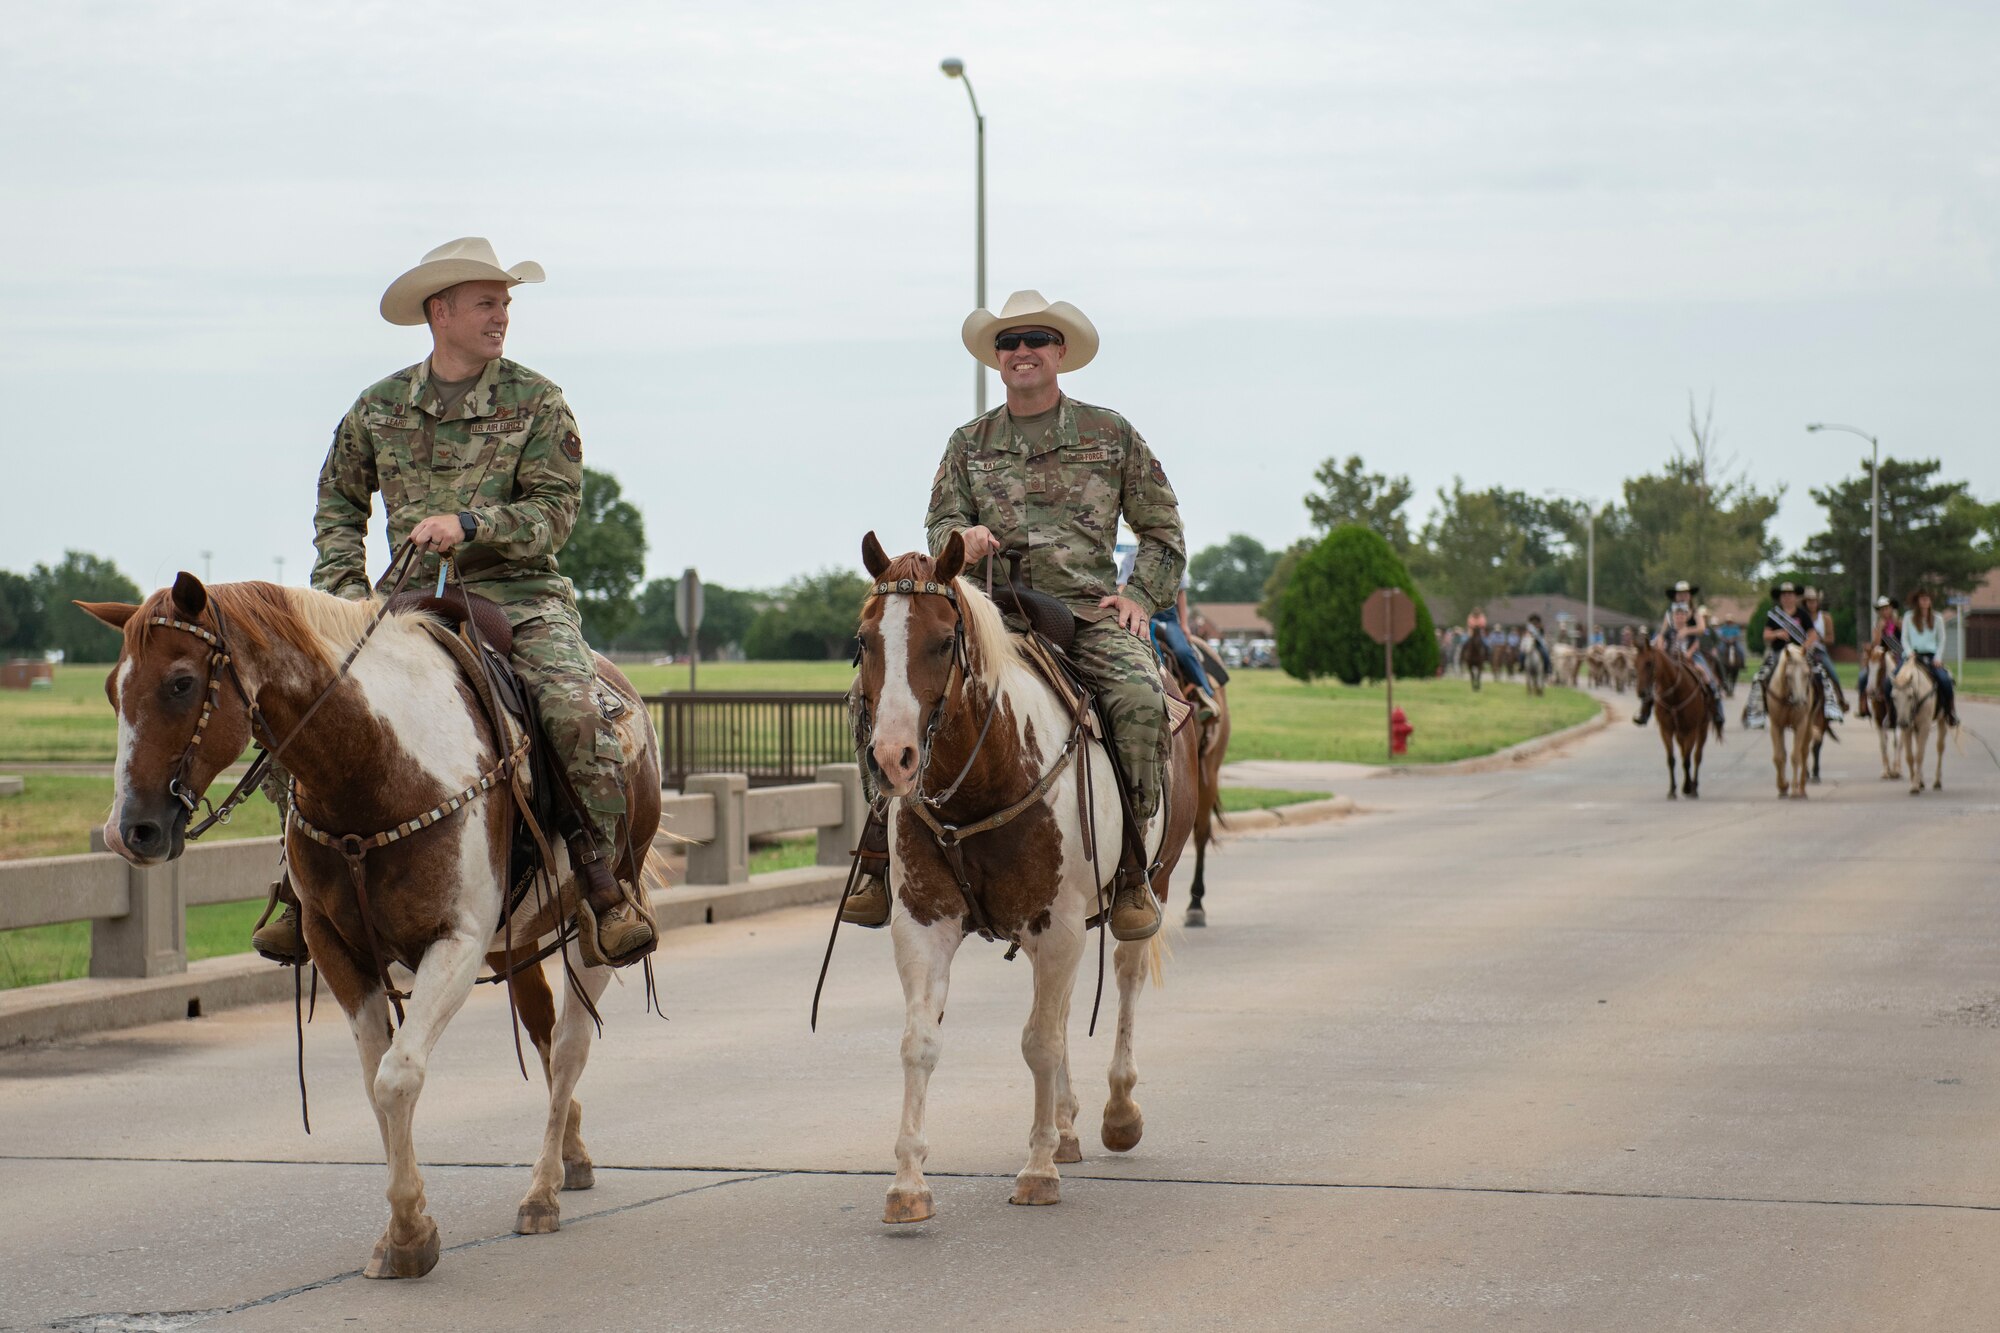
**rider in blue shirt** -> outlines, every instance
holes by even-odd
[[[1932,610],[1932,594],[1928,589],[1920,587],[1912,592],[1909,599],[1910,606],[1901,628],[1902,645],[1931,675],[1937,686],[1939,711],[1949,726],[1959,726],[1955,710],[1954,685],[1950,672],[1935,660],[1942,653],[1944,623]]]

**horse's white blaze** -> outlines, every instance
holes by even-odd
[[[478,776],[489,759],[473,719],[457,692],[458,674],[428,633],[413,623],[399,626],[393,619],[384,624],[355,663],[349,675],[369,708],[427,775],[454,789],[467,785]]]
[[[138,728],[132,720],[126,697],[126,691],[135,668],[135,662],[129,657],[119,666],[116,689],[118,727],[113,800],[103,828],[106,845],[114,851],[125,852],[120,834],[124,802],[128,799],[129,763],[138,739]]]
[[[911,597],[888,598],[880,624],[884,669],[884,679],[876,707],[872,740],[877,747],[914,747],[918,741],[919,704],[910,680],[910,637]]]

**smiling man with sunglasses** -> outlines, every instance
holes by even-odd
[[[1098,352],[1098,333],[1077,307],[1022,290],[1011,295],[998,313],[976,310],[964,321],[962,340],[975,358],[1000,372],[1008,401],[952,433],[935,479],[926,524],[929,548],[938,554],[953,532],[962,532],[968,562],[1005,550],[1022,550],[1022,583],[1067,603],[1080,622],[1069,656],[1093,683],[1126,777],[1133,812],[1142,825],[1158,811],[1169,736],[1165,698],[1146,629],[1154,612],[1173,606],[1187,556],[1175,491],[1144,439],[1119,413],[1070,399],[1058,386],[1058,374],[1082,369]],[[1112,933],[1120,940],[1146,939],[1160,928],[1161,911],[1129,846],[1121,859],[1111,916]],[[891,907],[878,878],[849,900],[844,919],[870,927],[886,923]],[[1121,516],[1140,540],[1133,570],[1121,596],[1114,547]]]

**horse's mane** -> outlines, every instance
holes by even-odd
[[[971,581],[962,577],[953,581],[966,628],[967,647],[972,669],[994,697],[1010,691],[1033,673],[1021,656],[1021,643],[1007,628],[998,607]],[[893,559],[880,577],[882,582],[907,578],[922,581],[933,578],[936,562],[927,556],[911,552]]]
[[[266,648],[275,642],[288,645],[310,658],[331,667],[360,639],[377,607],[373,601],[351,601],[313,590],[251,581],[208,585],[205,593],[227,627],[229,640],[253,648]],[[148,597],[130,623],[136,627],[136,646],[143,648],[152,628],[147,622],[154,615],[178,620],[184,616],[173,601],[171,589],[161,589]],[[212,628],[216,617],[204,613],[203,620]]]

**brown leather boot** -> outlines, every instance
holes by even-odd
[[[598,966],[625,967],[651,953],[657,945],[657,935],[651,922],[631,900],[613,875],[608,861],[596,853],[588,835],[578,835],[569,841],[579,880],[578,917],[579,947],[587,963]]]
[[[1115,878],[1113,898],[1109,916],[1109,924],[1113,937],[1122,942],[1144,940],[1156,934],[1163,923],[1163,912],[1149,884],[1144,867],[1135,857],[1129,841],[1121,851],[1121,862]]]
[[[862,877],[859,885],[842,906],[840,915],[843,922],[870,929],[879,928],[887,924],[891,913],[891,904],[886,884],[888,866],[887,803],[879,803],[870,808],[855,854],[862,866]]]
[[[302,966],[310,961],[309,951],[303,939],[300,908],[286,876],[282,875],[270,885],[270,901],[252,936],[253,950],[271,961],[290,966]],[[272,911],[283,905],[277,919],[271,919]]]

